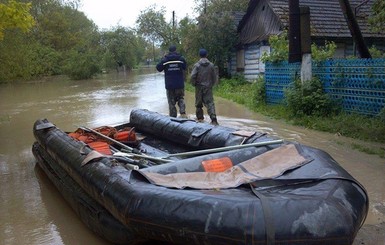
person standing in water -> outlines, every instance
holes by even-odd
[[[185,76],[185,72],[187,65],[184,57],[176,52],[176,46],[172,44],[169,48],[169,52],[165,55],[157,65],[156,69],[160,72],[164,71],[165,77],[165,85],[167,96],[168,103],[169,107],[169,115],[172,117],[177,117],[177,111],[176,104],[178,104],[180,115],[183,118],[187,118],[185,109],[184,94],[185,89],[184,86]]]
[[[211,120],[211,124],[218,125],[217,117],[216,116],[215,107],[212,89],[215,83],[216,84],[218,79],[215,71],[215,67],[213,63],[209,61],[207,57],[208,53],[206,49],[200,49],[199,52],[200,59],[194,66],[191,75],[191,82],[195,89],[195,98],[196,116],[198,121],[201,122],[204,120],[203,105],[207,108],[207,112]]]

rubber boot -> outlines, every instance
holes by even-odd
[[[216,118],[212,118],[211,120],[211,124],[215,126],[219,125]]]

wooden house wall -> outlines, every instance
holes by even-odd
[[[255,44],[248,45],[244,47],[244,68],[242,72],[237,71],[236,52],[233,52],[233,54],[230,63],[230,70],[232,75],[236,74],[237,73],[241,73],[244,75],[245,79],[249,81],[254,80],[258,78],[260,74],[264,72],[262,64],[260,61],[261,55],[261,47],[262,47],[261,43],[253,43]]]
[[[236,52],[237,51],[233,51],[231,55],[231,58],[228,64],[228,70],[229,72],[232,76],[236,74],[237,72],[236,65],[237,67]]]
[[[259,66],[261,54],[260,53],[260,44],[255,44],[248,46],[245,50],[245,66],[244,73],[245,79],[249,80],[253,80],[257,78],[259,76],[260,72]]]
[[[288,0],[250,0],[249,7],[245,15],[238,26],[239,41],[237,48],[244,48],[244,66],[237,63],[237,57],[235,51],[229,64],[231,74],[239,73],[243,73],[246,79],[251,80],[257,78],[261,71],[259,63],[261,42],[266,42],[269,36],[281,32],[283,28],[287,28],[288,24]],[[354,56],[353,45],[353,41],[345,19],[340,7],[338,0],[300,0],[300,6],[309,6],[311,10],[311,31],[312,41],[319,45],[324,45],[326,40],[333,41],[338,45],[337,48],[335,58],[345,58]],[[369,48],[374,44],[378,50],[385,51],[384,30],[380,33],[373,33],[370,29],[367,22],[367,17],[374,0],[370,0],[363,5],[357,8],[357,20]],[[352,6],[359,6],[362,0],[351,0]]]
[[[244,54],[245,64],[243,72],[237,71],[237,65],[236,52],[234,51],[232,55],[231,59],[229,63],[229,68],[231,75],[239,73],[243,74],[246,80],[251,81],[257,79],[259,75],[264,74],[264,70],[261,70],[262,63],[260,61],[261,55],[261,48],[262,46],[260,42],[244,46]],[[334,58],[346,58],[354,56],[353,48],[353,44],[352,40],[348,41],[336,40],[337,48],[336,54]],[[369,49],[373,45],[380,50],[385,51],[385,42],[381,42],[381,40],[377,41],[372,41],[368,42]]]

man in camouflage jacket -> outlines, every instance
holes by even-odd
[[[195,98],[196,116],[198,121],[204,121],[203,105],[207,108],[207,112],[210,117],[212,125],[218,125],[215,109],[212,87],[216,84],[218,79],[215,69],[214,64],[210,62],[207,58],[207,50],[203,49],[199,49],[200,60],[194,65],[191,75],[191,82],[194,87],[195,85]]]

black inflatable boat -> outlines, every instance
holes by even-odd
[[[103,139],[111,150],[111,154],[102,153],[91,145],[74,138],[67,132],[62,131],[46,119],[36,121],[33,130],[36,140],[32,148],[37,162],[87,226],[99,235],[116,244],[137,244],[153,240],[178,244],[352,244],[368,213],[368,197],[365,189],[328,154],[321,150],[296,143],[274,139],[262,133],[252,132],[170,117],[145,110],[135,109],[131,111],[129,123],[114,126],[118,130],[129,128],[136,133],[135,142],[121,142],[95,129],[80,128],[96,138]]]

